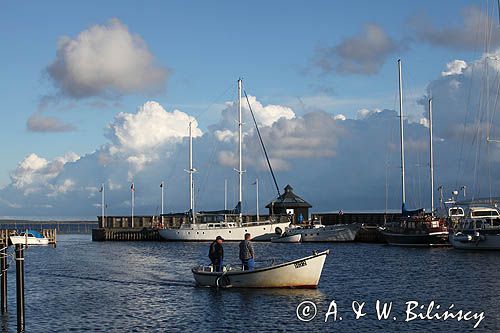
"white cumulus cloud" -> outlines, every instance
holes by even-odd
[[[114,97],[129,93],[158,91],[164,88],[167,77],[167,70],[157,65],[154,57],[148,48],[145,42],[139,35],[130,33],[126,26],[117,19],[112,19],[105,25],[95,25],[79,33],[75,38],[67,37],[61,37],[58,42],[56,58],[47,68],[47,72],[62,95],[78,99],[92,96],[109,97]]]
[[[76,153],[70,152],[62,156],[58,157],[50,161],[33,153],[27,156],[24,160],[20,162],[15,170],[10,174],[12,185],[18,189],[23,190],[25,195],[37,191],[48,183],[48,181],[58,176],[66,164],[68,163],[77,161],[80,157]]]
[[[446,71],[441,72],[441,75],[444,76],[455,75],[460,74],[467,68],[467,64],[465,61],[461,60],[455,60],[446,64]]]

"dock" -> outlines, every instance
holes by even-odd
[[[98,216],[97,228],[92,229],[92,241],[164,241],[159,234],[158,230],[164,226],[173,227],[178,227],[186,217],[185,214],[169,214],[162,218],[158,216],[134,216],[133,222],[131,216],[106,216],[103,223],[102,217]],[[321,221],[322,224],[327,225],[358,223],[363,226],[356,236],[355,242],[378,243],[384,243],[385,241],[377,228],[385,223],[399,218],[401,214],[395,213],[344,213],[340,212],[338,213],[313,213],[310,219]],[[251,222],[256,220],[256,215],[243,215],[244,222]],[[268,219],[270,215],[260,215],[260,220]]]
[[[0,243],[1,247],[6,247],[10,245],[9,237],[12,235],[17,235],[20,231],[16,229],[0,229]],[[43,236],[49,239],[49,245],[51,245],[56,246],[57,242],[57,229],[44,229],[40,231],[39,231]]]
[[[158,232],[158,228],[160,227],[160,220],[158,216],[134,216],[133,222],[131,216],[105,216],[104,223],[102,217],[98,216],[98,228],[92,230],[92,241],[161,241],[162,239]]]

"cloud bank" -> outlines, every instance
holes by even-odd
[[[108,214],[128,214],[130,210],[130,181],[136,184],[136,214],[158,214],[161,180],[166,181],[166,211],[186,211],[188,204],[187,149],[188,123],[194,121],[194,152],[196,207],[200,209],[217,209],[223,206],[224,178],[229,182],[229,205],[236,204],[236,149],[237,107],[236,102],[227,102],[219,120],[202,131],[190,115],[180,110],[169,110],[156,102],[148,101],[134,111],[118,113],[105,129],[105,142],[94,151],[82,156],[71,153],[50,160],[35,153],[30,154],[12,171],[10,184],[0,190],[0,207],[7,215],[86,216],[99,214],[99,183],[106,183]],[[361,108],[353,120],[327,110],[308,112],[300,116],[289,106],[262,103],[251,95],[250,100],[280,186],[290,183],[300,195],[313,204],[313,211],[370,210],[398,209],[400,205],[399,147],[398,116],[395,110]],[[499,87],[500,66],[492,59],[500,54],[496,51],[466,63],[459,61],[443,64],[444,75],[440,75],[428,85],[426,95],[421,97],[419,108],[413,112],[419,115],[420,122],[405,122],[408,207],[429,207],[427,99],[432,91],[434,119],[436,187],[443,184],[447,198],[452,191],[466,184],[469,196],[498,195],[500,172],[500,146],[494,142],[487,143],[486,138],[500,139],[500,117],[493,112]],[[255,188],[251,185],[257,176],[260,180],[262,204],[276,196],[248,107],[243,103],[244,139],[244,211],[255,212]],[[485,81],[487,73],[491,78]]]

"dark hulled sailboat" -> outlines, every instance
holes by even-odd
[[[434,209],[433,188],[434,184],[433,175],[432,127],[432,100],[429,100],[429,118],[430,140],[430,160],[431,182],[431,214],[425,214],[424,210],[420,209],[412,211],[406,210],[405,179],[404,138],[403,104],[402,93],[402,83],[401,60],[398,60],[399,86],[400,127],[401,153],[401,166],[402,196],[402,215],[400,220],[388,223],[381,228],[381,232],[389,245],[408,246],[438,246],[449,245],[448,240],[448,230],[445,219],[434,217]]]

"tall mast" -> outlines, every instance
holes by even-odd
[[[430,98],[429,101],[429,124],[430,146],[430,171],[431,193],[431,215],[434,216],[434,175],[433,154],[433,137],[432,116],[432,98]]]
[[[239,166],[237,171],[239,176],[239,202],[238,200],[239,213],[240,219],[242,216],[242,176],[243,172],[242,161],[242,124],[243,126],[242,119],[242,81],[241,77],[238,81],[238,105],[239,119],[238,123],[239,135],[239,146],[238,150],[239,154]]]
[[[188,170],[186,170],[189,174],[189,183],[190,205],[190,211],[189,209],[191,221],[193,224],[195,221],[194,200],[194,192],[193,173],[197,171],[193,167],[193,159],[192,144],[193,146],[192,139],[192,126],[193,120],[190,120],[189,125],[189,166]]]
[[[401,170],[402,192],[402,210],[406,210],[405,204],[406,200],[405,189],[405,169],[404,146],[404,128],[403,109],[402,82],[402,78],[401,59],[398,59],[399,86],[399,97],[400,119],[400,135],[401,157]]]

